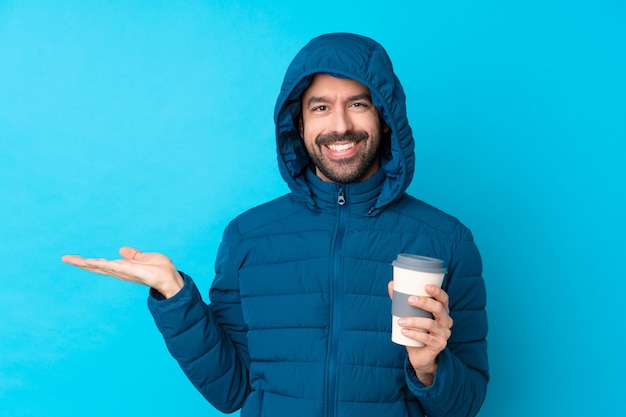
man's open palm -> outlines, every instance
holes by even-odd
[[[157,253],[145,253],[129,247],[122,247],[119,252],[123,259],[111,260],[100,258],[86,258],[76,255],[66,255],[62,257],[62,261],[92,272],[110,276],[126,281],[142,284],[154,288],[167,298],[176,294],[183,287],[183,280],[171,260],[163,254]]]

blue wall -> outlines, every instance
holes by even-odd
[[[329,31],[351,31],[371,36],[384,44],[407,91],[409,115],[417,141],[418,166],[411,193],[459,217],[472,229],[483,255],[489,295],[491,382],[481,417],[623,415],[625,361],[617,342],[626,318],[620,306],[626,289],[624,268],[626,129],[626,8],[621,1],[424,1],[320,3],[285,1],[0,1],[0,411],[0,416],[219,415],[191,387],[167,352],[145,306],[146,288],[73,269],[58,260],[65,253],[114,257],[121,244],[165,253],[195,278],[205,295],[211,281],[214,257],[224,225],[238,212],[286,192],[275,162],[272,111],[284,72],[293,55],[312,37]]]

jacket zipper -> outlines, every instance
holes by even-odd
[[[347,220],[347,208],[345,207],[346,201],[343,187],[339,187],[337,194],[338,214],[338,221],[332,253],[332,262],[330,294],[331,303],[330,346],[327,380],[328,394],[327,408],[326,413],[327,417],[334,417],[335,413],[337,392],[337,359],[339,344],[339,336],[342,319],[342,314],[343,294],[341,288],[341,260]]]

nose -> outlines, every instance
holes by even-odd
[[[333,111],[330,129],[331,129],[333,133],[344,133],[353,129],[352,122],[350,116],[347,111],[343,108],[338,108]]]

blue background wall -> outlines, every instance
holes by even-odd
[[[317,3],[286,1],[0,1],[0,359],[0,416],[218,415],[189,384],[167,352],[145,306],[146,288],[73,269],[58,260],[64,253],[115,257],[121,244],[165,253],[196,279],[205,295],[210,283],[215,252],[224,226],[236,213],[286,192],[275,163],[272,111],[284,72],[293,55],[312,37],[329,31],[352,31],[376,38],[387,48],[407,92],[409,114],[417,142],[417,170],[411,193],[453,214],[472,228],[483,255],[489,295],[491,382],[481,417],[623,415],[626,365],[617,339],[624,331],[625,178],[626,104],[626,8],[622,1],[374,1]]]

